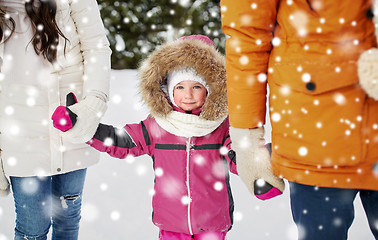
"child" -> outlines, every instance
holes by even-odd
[[[100,151],[106,152],[112,156],[123,159],[130,154],[137,156],[147,154],[152,157],[155,171],[155,193],[153,199],[153,222],[160,230],[159,239],[225,239],[226,233],[232,227],[234,206],[229,181],[229,171],[236,173],[235,153],[230,149],[229,126],[227,115],[226,84],[224,58],[215,48],[211,40],[203,35],[192,35],[164,45],[149,56],[142,64],[140,71],[140,88],[143,99],[151,110],[151,114],[145,120],[138,124],[126,124],[123,130],[118,130],[111,126],[100,124],[95,135],[89,144]],[[59,116],[53,116],[57,127],[59,128]]]
[[[45,239],[52,225],[52,239],[77,239],[79,230],[81,199],[87,167],[99,162],[99,154],[84,143],[92,138],[100,120],[96,113],[105,111],[110,77],[110,48],[95,0],[66,1],[44,0],[0,0],[0,56],[1,60],[0,89],[0,147],[1,151],[0,170],[0,195],[6,195],[9,191],[9,184],[5,174],[10,176],[16,215],[15,239]],[[79,116],[86,114],[86,121],[78,121],[73,131],[64,135],[74,142],[82,142],[75,145],[62,138],[62,134],[47,123],[52,113],[59,105],[64,104],[66,94],[71,91],[75,92],[80,99],[76,106],[76,111]]]

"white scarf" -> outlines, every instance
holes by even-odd
[[[219,127],[222,122],[224,121],[226,117],[213,121],[204,119],[201,117],[196,115],[183,113],[175,111],[171,111],[166,117],[155,117],[156,121],[160,127],[172,134],[183,137],[197,137],[204,136],[212,132]]]

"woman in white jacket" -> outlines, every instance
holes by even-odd
[[[15,239],[45,239],[52,224],[52,239],[77,239],[80,219],[81,199],[85,176],[86,168],[98,162],[100,155],[85,144],[94,134],[102,115],[105,111],[108,98],[110,71],[110,56],[111,52],[99,12],[97,2],[93,0],[31,0],[27,1],[13,0],[0,0],[0,34],[1,38],[0,49],[1,64],[0,83],[0,147],[1,151],[0,178],[0,195],[6,195],[9,190],[9,185],[6,176],[10,177],[11,186],[15,202],[16,218]],[[71,107],[78,116],[76,127],[62,134],[51,125],[50,117],[57,106],[66,104],[65,96],[72,91],[78,98],[78,103]]]

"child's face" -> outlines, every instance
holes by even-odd
[[[196,81],[188,80],[184,80],[186,81],[182,81],[173,87],[173,93],[174,101],[178,107],[185,111],[191,111],[202,107],[206,99],[207,91],[205,87],[203,85]]]

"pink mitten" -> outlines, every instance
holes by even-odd
[[[74,126],[77,120],[77,115],[71,111],[68,107],[76,103],[77,101],[76,97],[72,92],[66,95],[66,106],[61,106],[57,107],[52,116],[53,124],[54,127],[62,131],[63,132],[65,132],[70,129]]]
[[[85,143],[89,141],[94,135],[98,127],[100,120],[107,108],[106,99],[102,97],[95,94],[86,96],[79,102],[77,102],[73,94],[67,94],[67,107],[58,107],[52,116],[54,127],[63,131],[62,136],[65,140],[69,141],[75,144]]]

